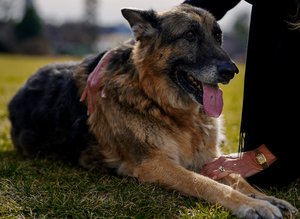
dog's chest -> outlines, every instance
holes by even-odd
[[[216,157],[220,155],[218,143],[219,144],[220,133],[218,121],[211,121],[205,122],[202,120],[199,122],[191,123],[189,127],[183,128],[174,129],[174,132],[168,141],[169,143],[164,147],[169,155],[171,157],[175,160],[182,166],[190,170],[199,171],[202,166],[209,161]]]

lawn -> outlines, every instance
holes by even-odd
[[[76,166],[71,166],[65,163],[42,160],[25,160],[14,151],[9,134],[10,125],[7,116],[7,104],[11,97],[32,73],[45,64],[52,62],[72,60],[70,57],[40,57],[0,55],[0,179],[0,218],[124,218],[236,218],[219,205],[211,205],[205,202],[194,198],[186,197],[176,192],[166,190],[155,185],[142,185],[133,178],[113,176],[95,171],[88,171]],[[238,136],[240,123],[243,87],[244,66],[239,64],[240,72],[232,81],[230,85],[222,86],[224,94],[224,116],[225,130],[228,140],[223,147],[224,152],[236,152],[238,147]],[[300,190],[299,182],[295,182],[288,187],[280,190],[272,189],[264,192],[287,200],[300,209]]]

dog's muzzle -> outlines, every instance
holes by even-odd
[[[220,83],[224,84],[228,84],[230,80],[234,77],[235,73],[238,73],[239,71],[237,67],[234,62],[228,61],[218,61],[217,66],[217,70],[219,78]]]

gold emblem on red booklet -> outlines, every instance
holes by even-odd
[[[269,166],[267,162],[266,158],[263,153],[262,153],[258,150],[255,151],[255,156],[256,160],[258,163],[259,164],[263,167],[263,169],[267,168]]]

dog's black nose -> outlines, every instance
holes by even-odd
[[[217,65],[217,70],[219,75],[220,75],[222,83],[228,83],[234,76],[234,74],[239,72],[238,68],[237,67],[233,62],[229,61],[219,61]]]

